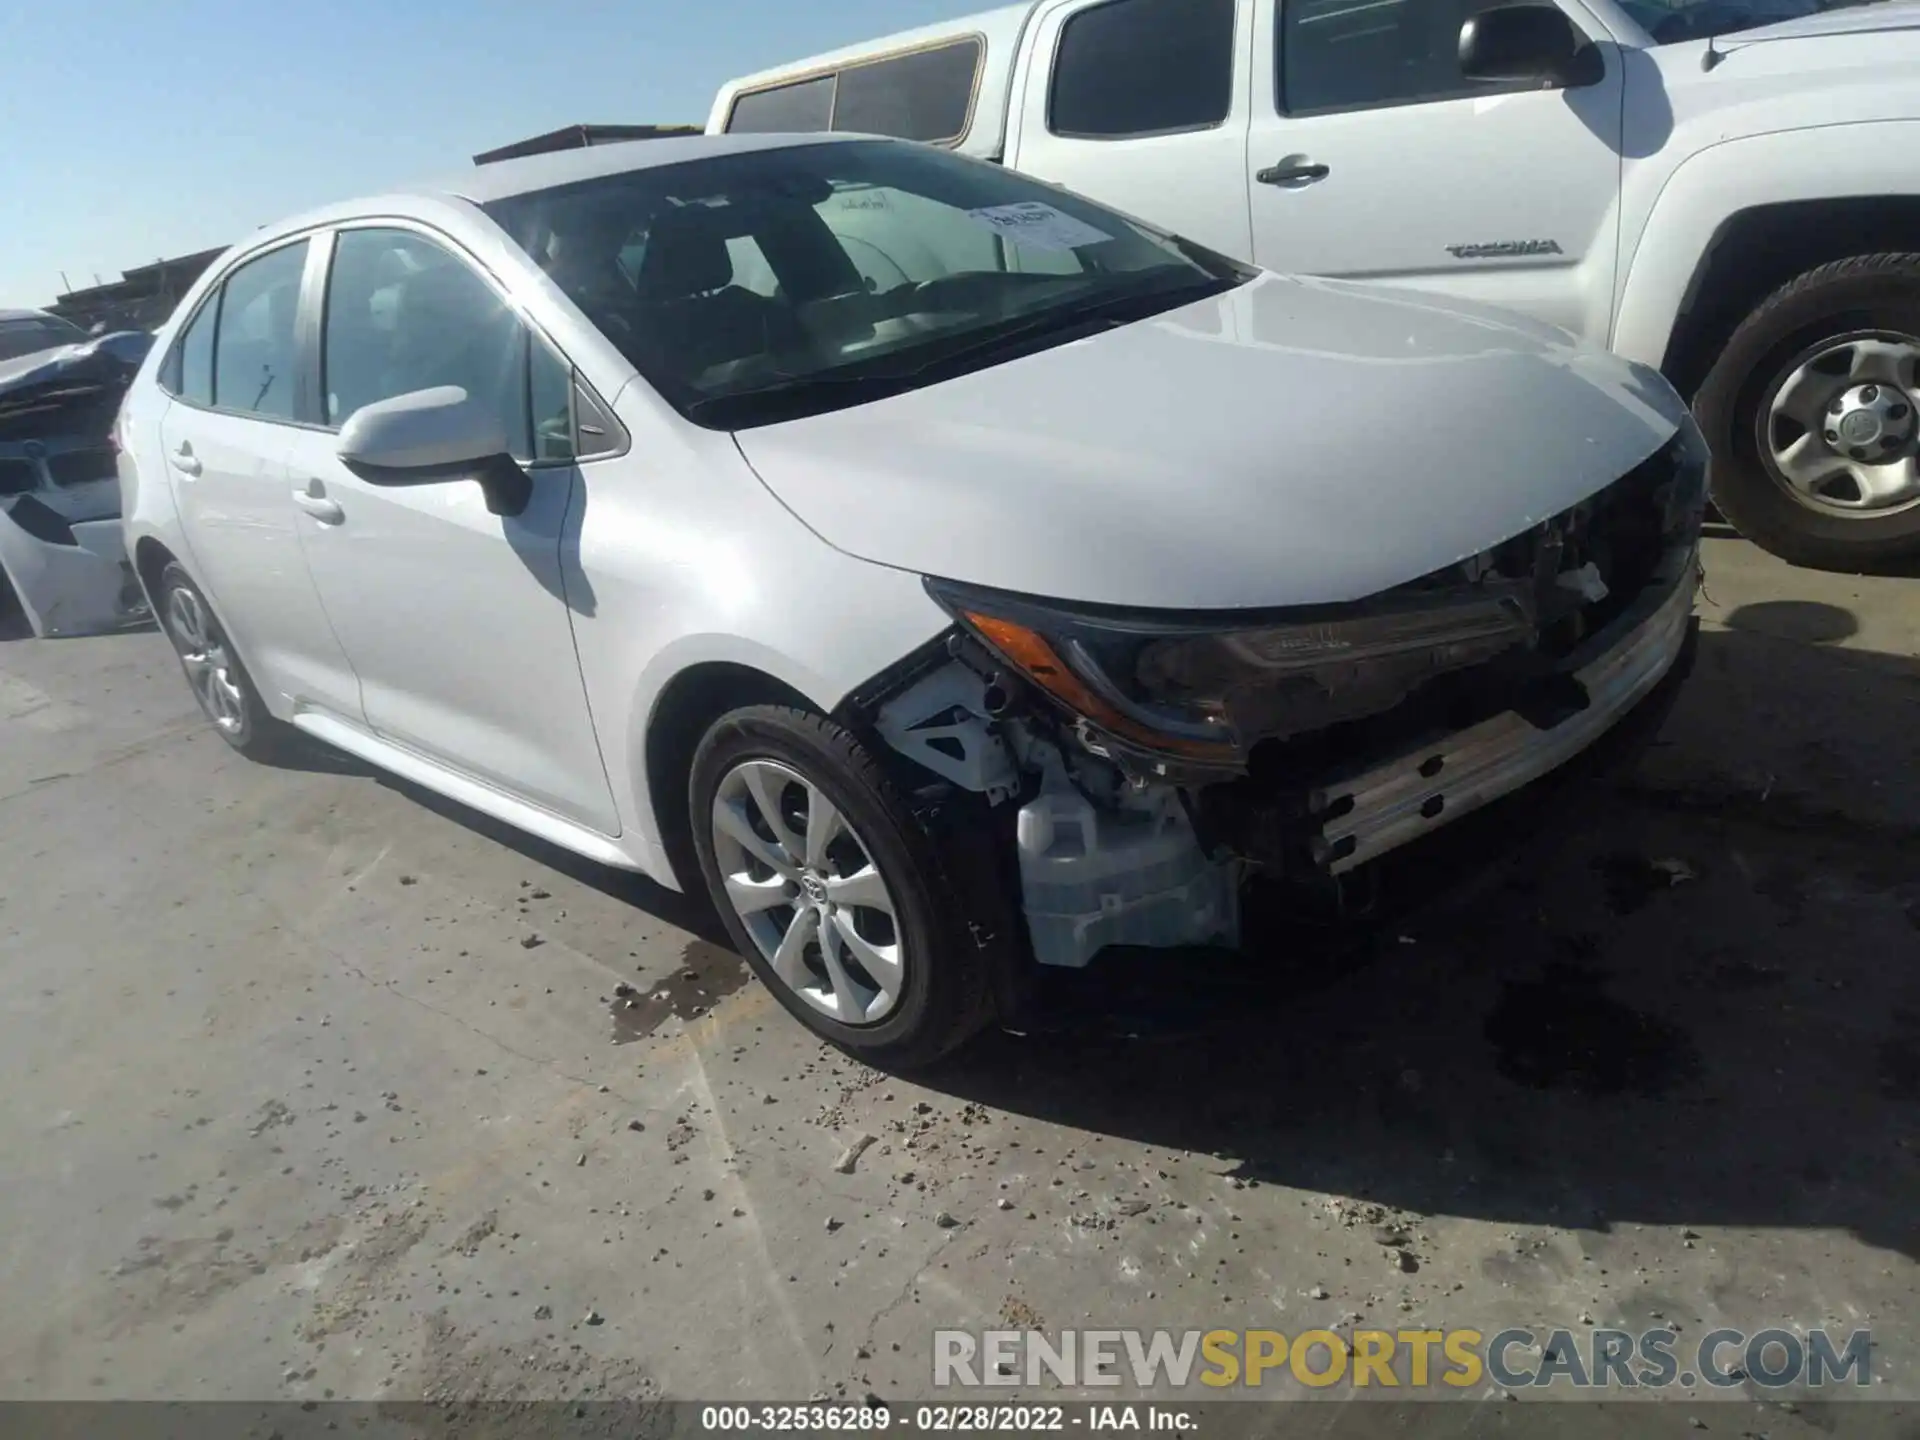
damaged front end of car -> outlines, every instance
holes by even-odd
[[[35,636],[92,634],[143,622],[148,614],[144,596],[124,551],[121,530],[121,497],[112,434],[121,400],[152,338],[140,333],[118,333],[0,363],[0,567]]]
[[[987,819],[971,819],[961,849],[999,848],[1035,960],[1078,968],[1107,946],[1237,945],[1241,886],[1256,875],[1303,896],[1347,894],[1381,858],[1569,766],[1672,679],[1692,637],[1706,454],[1690,425],[1628,474],[1582,503],[1460,563],[1356,603],[1270,613],[1171,614],[1056,604],[930,579],[927,589],[957,622],[941,647],[858,699],[873,730],[900,756],[985,803]]]

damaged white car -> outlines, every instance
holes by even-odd
[[[305,732],[586,856],[709,893],[752,966],[787,1008],[826,1038],[880,1062],[925,1061],[1006,1012],[1035,964],[1085,966],[1105,947],[1233,943],[1243,885],[1261,877],[1306,896],[1356,884],[1388,857],[1657,715],[1689,658],[1704,452],[1683,406],[1660,377],[1539,325],[1459,302],[1263,273],[1001,168],[899,142],[728,136],[596,148],[483,167],[446,185],[338,206],[263,231],[209,269],[148,360],[123,413],[129,534],[138,571],[210,719],[247,753]]]
[[[0,311],[0,571],[36,636],[66,636],[112,629],[145,620],[148,611],[122,545],[119,484],[110,433],[123,393],[152,340],[142,333],[124,332],[94,338],[58,317],[35,311]]]

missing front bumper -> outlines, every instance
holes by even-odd
[[[1310,813],[1323,818],[1314,846],[1316,862],[1329,873],[1342,874],[1432,832],[1547,775],[1590,747],[1658,686],[1684,648],[1690,627],[1696,585],[1694,556],[1675,556],[1649,603],[1628,614],[1566,668],[1587,696],[1587,705],[1550,728],[1542,729],[1511,711],[1315,789],[1309,797]]]

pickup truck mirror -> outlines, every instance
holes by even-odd
[[[1458,56],[1462,76],[1470,81],[1507,84],[1536,82],[1546,87],[1573,88],[1596,83],[1604,76],[1604,64],[1597,49],[1557,5],[1535,1],[1482,11],[1466,19],[1459,37]]]
[[[510,443],[497,416],[475,403],[461,387],[444,386],[399,395],[363,406],[348,419],[337,437],[336,452],[343,463],[369,484],[399,487],[473,479],[481,485],[490,513],[505,516],[522,514],[532,495],[532,480],[510,454]]]

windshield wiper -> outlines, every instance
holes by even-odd
[[[733,406],[773,400],[790,400],[803,405],[816,398],[829,398],[834,403],[848,403],[850,391],[860,392],[849,403],[860,403],[885,398],[917,387],[917,383],[908,376],[893,374],[830,372],[784,378],[764,385],[697,399],[685,405],[685,413],[691,418]]]
[[[1236,282],[1211,277],[1197,284],[1172,286],[1157,284],[1145,288],[1133,287],[1088,303],[1051,306],[1039,312],[972,337],[896,374],[921,378],[988,355],[1001,354],[1011,358],[1035,339],[1098,333],[1222,293]]]
[[[792,406],[803,410],[820,401],[832,406],[867,403],[920,388],[935,380],[964,372],[985,356],[1015,357],[1045,339],[1075,338],[1104,331],[1232,289],[1238,281],[1210,277],[1198,284],[1134,286],[1089,303],[1056,305],[1000,325],[983,334],[975,331],[949,346],[930,346],[938,352],[905,366],[852,366],[813,374],[784,377],[764,385],[693,400],[684,407],[689,418],[727,416],[720,423],[740,424],[732,409],[741,406],[754,424],[771,423],[779,415],[766,413],[765,406],[782,413]]]

